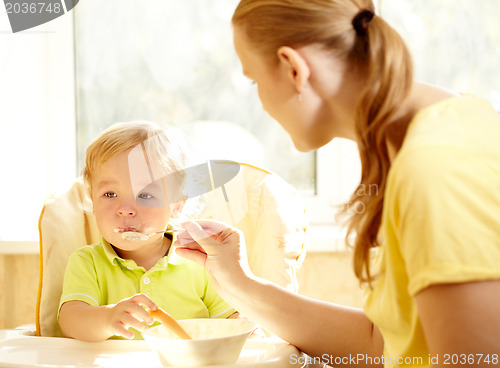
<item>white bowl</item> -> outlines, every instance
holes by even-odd
[[[240,319],[187,319],[178,321],[193,339],[189,340],[181,339],[163,325],[150,328],[142,333],[143,336],[153,351],[157,353],[163,365],[191,366],[232,364],[237,361],[241,351],[248,337],[257,326],[251,321]]]

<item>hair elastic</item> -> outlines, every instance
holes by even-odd
[[[365,35],[367,32],[368,25],[371,21],[373,18],[375,14],[373,10],[368,8],[362,8],[356,15],[352,20],[352,24],[355,30],[358,35]]]

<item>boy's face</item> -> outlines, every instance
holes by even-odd
[[[138,192],[136,196],[133,189],[144,183],[143,188],[150,182],[149,177],[138,177],[135,172],[131,182],[128,151],[113,157],[97,168],[92,178],[92,196],[94,212],[99,230],[104,238],[110,243],[121,250],[132,251],[155,241],[163,239],[163,234],[158,234],[145,241],[134,241],[123,239],[121,233],[127,231],[135,231],[143,233],[151,233],[165,230],[172,215],[170,206],[166,205],[160,206],[148,205],[148,201],[158,201],[158,197],[162,195],[162,190],[151,192]],[[164,199],[160,198],[160,202],[164,203]],[[138,201],[143,204],[139,206]]]

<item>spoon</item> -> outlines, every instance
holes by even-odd
[[[155,319],[160,322],[177,335],[180,339],[193,339],[174,318],[169,314],[160,308],[158,306],[158,310],[151,310],[148,311],[151,316]]]
[[[134,241],[144,241],[157,234],[162,233],[168,233],[184,231],[184,229],[172,229],[170,230],[160,231],[147,234],[134,231],[128,231],[121,233],[122,238],[127,240]]]

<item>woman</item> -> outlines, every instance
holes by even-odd
[[[368,0],[241,0],[233,16],[234,42],[245,75],[256,83],[263,108],[281,124],[300,151],[315,150],[338,136],[357,141],[362,164],[361,186],[378,185],[378,193],[355,192],[351,201],[364,203],[365,212],[351,214],[350,233],[356,233],[354,248],[354,267],[356,275],[366,287],[366,297],[363,310],[344,307],[295,295],[252,275],[244,256],[244,240],[238,230],[213,221],[186,222],[187,231],[179,236],[177,252],[206,266],[223,298],[244,314],[312,356],[321,356],[330,365],[387,366],[498,366],[500,350],[500,117],[486,101],[470,96],[460,96],[447,90],[413,81],[410,55],[400,36],[373,11],[373,3]],[[373,266],[369,258],[374,249],[377,255]]]

